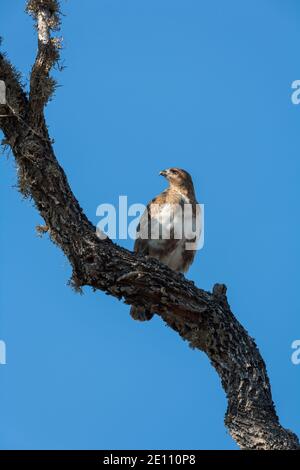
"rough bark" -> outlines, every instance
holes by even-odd
[[[234,316],[227,302],[225,285],[216,284],[212,293],[199,289],[192,282],[155,260],[138,255],[118,246],[107,239],[102,241],[97,237],[95,228],[85,215],[71,190],[64,172],[55,157],[44,116],[44,108],[55,87],[55,83],[49,75],[51,68],[59,59],[59,40],[52,37],[52,31],[59,27],[59,2],[55,0],[32,0],[27,2],[27,11],[35,18],[38,32],[38,53],[31,73],[29,94],[25,93],[17,73],[4,55],[0,53],[0,80],[5,81],[7,90],[7,106],[0,106],[0,126],[5,136],[5,144],[10,145],[17,164],[20,191],[31,198],[46,224],[41,230],[48,231],[51,238],[63,251],[71,263],[73,273],[71,283],[77,289],[87,286],[104,291],[128,304],[142,306],[155,312],[192,347],[205,352],[219,375],[228,400],[228,407],[225,418],[225,423],[231,435],[242,449],[299,449],[299,441],[296,435],[280,425],[272,399],[270,385],[265,364],[254,341]]]

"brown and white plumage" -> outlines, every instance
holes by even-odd
[[[191,176],[184,170],[177,168],[170,168],[159,173],[169,181],[169,187],[156,197],[151,200],[142,216],[139,224],[137,228],[137,235],[134,247],[134,251],[157,259],[168,266],[175,271],[180,272],[187,272],[194,259],[196,250],[192,244],[193,249],[187,249],[187,244],[196,243],[200,236],[201,227],[198,227],[198,232],[195,236],[196,216],[199,222],[199,206],[196,200],[194,188]],[[150,312],[144,311],[144,308],[132,306],[130,313],[133,318],[139,320],[149,320],[154,315]],[[183,215],[187,205],[190,206],[186,216]],[[191,231],[186,230],[187,227],[191,227]]]

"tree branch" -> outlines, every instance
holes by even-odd
[[[219,375],[228,400],[228,407],[225,418],[225,423],[230,433],[242,449],[299,449],[299,441],[296,435],[280,426],[272,399],[270,385],[265,365],[254,341],[233,315],[227,302],[225,285],[216,285],[211,293],[198,289],[195,285],[156,260],[133,253],[118,246],[107,239],[102,241],[97,237],[95,228],[85,215],[71,190],[64,172],[55,157],[44,118],[44,108],[53,90],[54,81],[49,76],[50,70],[59,57],[58,49],[59,43],[51,38],[51,31],[59,26],[59,2],[52,0],[30,0],[27,5],[27,11],[36,19],[38,32],[38,54],[31,73],[29,99],[25,94],[18,75],[4,55],[0,53],[0,80],[5,81],[7,90],[7,106],[0,106],[0,114],[8,114],[9,117],[0,117],[0,126],[5,136],[5,142],[10,145],[18,165],[19,189],[26,196],[31,197],[48,228],[50,237],[63,251],[70,261],[73,271],[71,283],[77,289],[87,286],[104,291],[128,304],[139,305],[156,313],[192,347],[205,352]]]
[[[43,119],[43,113],[44,107],[52,96],[56,86],[56,82],[49,74],[54,64],[59,62],[60,38],[50,36],[51,32],[59,29],[60,25],[59,1],[55,0],[29,0],[26,7],[26,11],[34,18],[38,35],[38,52],[30,76],[30,87],[28,113],[27,118],[32,128],[40,129]]]

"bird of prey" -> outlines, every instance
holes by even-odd
[[[196,200],[193,182],[189,173],[183,169],[175,168],[169,168],[159,173],[168,180],[169,187],[160,194],[150,201],[138,224],[134,251],[157,259],[175,271],[184,273],[188,270],[194,259],[196,252],[196,245],[201,233],[200,214],[200,207]],[[136,306],[132,306],[130,312],[131,316],[136,320],[142,321],[151,319],[153,315],[152,311],[147,311],[142,307]]]

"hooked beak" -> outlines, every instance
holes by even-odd
[[[163,170],[159,172],[160,175],[164,177],[168,176],[167,175],[167,170]]]

